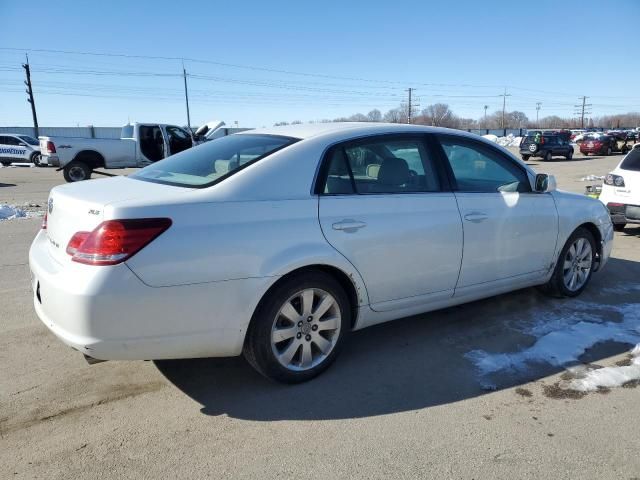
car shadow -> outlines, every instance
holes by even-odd
[[[1,183],[0,181],[0,188],[3,187],[15,187],[16,185],[17,184],[5,183]]]
[[[242,357],[233,358],[155,361],[157,368],[175,386],[202,406],[201,413],[208,415],[226,415],[236,418],[260,421],[285,420],[322,420],[367,417],[414,410],[456,402],[485,394],[489,391],[511,387],[540,379],[564,369],[546,364],[531,365],[524,371],[506,371],[491,377],[489,386],[484,382],[469,357],[469,352],[478,350],[500,354],[521,350],[534,344],[537,338],[526,329],[557,314],[560,319],[569,312],[575,317],[574,305],[590,302],[598,308],[619,302],[626,294],[613,295],[604,291],[613,288],[623,288],[630,282],[638,283],[640,276],[640,263],[611,259],[605,271],[593,277],[591,284],[579,299],[552,299],[531,288],[427,314],[415,316],[353,332],[335,364],[322,375],[307,383],[296,385],[282,385],[267,380],[254,371]],[[583,362],[592,362],[628,351],[630,345],[608,342],[585,351]],[[637,293],[631,293],[629,299],[640,302],[640,283]],[[620,321],[612,311],[608,321]]]

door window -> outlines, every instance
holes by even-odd
[[[160,126],[142,125],[139,128],[139,137],[140,149],[143,155],[148,159],[155,162],[164,158],[164,142]]]
[[[448,159],[456,181],[458,191],[467,192],[484,192],[488,193],[503,192],[530,192],[531,188],[526,172],[512,161],[493,149],[474,141],[459,138],[440,136],[440,142]]]
[[[180,128],[172,126],[166,127],[167,136],[168,136],[170,154],[175,154],[185,150],[192,147],[192,140],[188,133]]]
[[[349,144],[336,146],[329,152],[327,177],[323,192],[327,194],[354,194],[432,192],[439,191],[440,186],[434,165],[421,138],[411,138],[403,139],[396,136],[388,139],[375,139]]]

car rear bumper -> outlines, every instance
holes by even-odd
[[[608,203],[607,207],[610,213],[613,224],[640,224],[640,205],[634,205],[614,203]]]
[[[599,199],[608,209],[613,223],[615,224],[640,223],[640,202],[637,193],[634,197],[631,192],[625,187],[617,187],[611,186],[604,184]]]
[[[29,260],[32,276],[33,299],[36,313],[45,325],[64,343],[93,358],[104,360],[135,360],[233,356],[241,354],[245,334],[255,305],[243,294],[248,291],[256,292],[265,287],[266,279],[252,279],[158,288],[146,286],[125,264],[106,267],[87,266],[70,262],[62,265],[51,257],[48,250],[46,231],[41,231],[31,246]]]
[[[59,167],[60,165],[60,161],[58,156],[54,155],[42,154],[41,157],[41,162],[50,166]]]

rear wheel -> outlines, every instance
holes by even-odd
[[[625,230],[626,224],[613,224],[613,226],[614,230],[618,232],[622,232]]]
[[[92,171],[90,167],[86,164],[80,161],[74,160],[65,166],[63,170],[63,174],[66,181],[70,183],[90,179]]]
[[[30,159],[31,163],[33,163],[36,167],[40,167],[44,165],[41,164],[41,155],[39,152],[35,152],[31,155]]]
[[[574,297],[580,294],[586,287],[591,277],[595,258],[596,246],[594,236],[586,229],[581,227],[575,230],[567,241],[560,254],[553,274],[551,278],[544,287],[544,290],[555,296],[562,297]]]
[[[11,165],[11,162],[3,161],[2,160],[1,164],[6,167]]]
[[[567,161],[568,160],[571,160],[573,156],[573,150],[570,150],[566,156]]]
[[[607,147],[606,151],[606,155],[609,156],[612,154],[612,149],[609,145],[609,147]]]
[[[261,302],[253,317],[248,331],[243,353],[248,362],[260,373],[268,378],[285,383],[299,383],[313,378],[323,372],[335,359],[348,333],[351,323],[351,307],[347,296],[340,284],[332,276],[320,271],[307,271],[292,276],[273,288]]]
[[[552,161],[553,158],[552,153],[551,151],[547,151],[544,156],[544,161],[548,162]]]
[[[528,161],[530,159],[530,155],[521,155],[522,160],[524,161]]]

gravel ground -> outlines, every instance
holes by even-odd
[[[536,342],[532,331],[543,320],[572,312],[597,311],[604,321],[621,321],[615,305],[640,303],[640,266],[640,226],[616,234],[613,258],[578,300],[550,300],[532,288],[459,307],[373,327],[353,335],[340,358],[326,374],[312,382],[297,386],[274,385],[258,375],[240,358],[152,362],[108,362],[88,367],[79,354],[59,343],[39,321],[32,308],[27,259],[28,245],[39,227],[38,218],[0,221],[0,478],[482,478],[640,478],[639,388],[620,388],[583,395],[569,395],[557,386],[568,373],[546,364],[532,365],[525,371],[500,373],[483,380],[467,356],[470,351],[515,352]],[[45,205],[49,188],[64,181],[53,169],[6,168],[0,170],[0,203]],[[531,162],[538,171],[557,174],[560,188],[583,192],[585,175],[605,175],[622,157],[583,157],[578,155],[573,161]],[[606,366],[627,362],[629,345],[609,341],[593,346],[580,357],[581,362]]]

